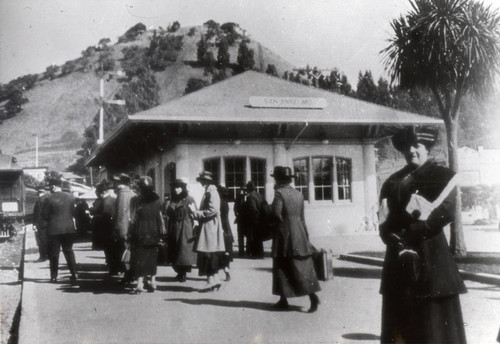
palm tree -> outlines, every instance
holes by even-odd
[[[387,46],[383,51],[385,68],[390,72],[392,83],[398,81],[400,86],[409,88],[416,87],[429,89],[433,94],[441,116],[445,124],[447,135],[449,166],[453,171],[458,172],[457,141],[461,100],[467,92],[477,96],[484,96],[493,88],[495,77],[499,70],[500,52],[500,36],[499,25],[500,19],[495,9],[473,0],[410,0],[411,9],[406,15],[394,20],[391,25],[394,33]],[[460,192],[457,192],[456,216],[451,233],[451,251],[457,255],[467,254],[462,229]]]

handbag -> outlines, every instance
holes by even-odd
[[[420,258],[417,252],[413,250],[409,249],[404,249],[399,252],[398,256],[398,260],[400,272],[400,274],[406,282],[407,281],[410,285],[414,285],[419,279],[420,275]]]
[[[317,250],[316,248],[312,256],[314,266],[318,279],[322,281],[326,281],[332,279],[333,279],[333,271],[332,256],[331,251],[329,252],[323,249]]]

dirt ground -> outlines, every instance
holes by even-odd
[[[16,310],[20,301],[22,284],[19,278],[19,269],[21,265],[22,250],[23,246],[24,234],[21,229],[21,225],[15,225],[18,232],[16,236],[6,241],[0,243],[0,317],[1,321],[0,332],[0,344],[13,343],[9,340],[11,327],[15,316]]]

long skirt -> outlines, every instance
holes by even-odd
[[[459,295],[453,295],[441,298],[427,299],[417,299],[406,296],[383,295],[382,314],[382,328],[381,343],[450,343],[459,344],[466,343],[466,339],[459,297]]]
[[[131,257],[132,263],[132,270],[135,277],[144,277],[150,275],[157,275],[158,251],[158,246],[140,246],[133,249]]]
[[[198,252],[197,264],[199,271],[199,276],[210,276],[215,274],[219,271],[220,267],[220,259],[223,253],[224,252]]]
[[[312,294],[321,290],[319,284],[313,262],[312,257],[308,256],[309,257],[279,257],[273,259],[273,294],[289,298],[303,296]]]

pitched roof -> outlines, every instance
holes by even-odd
[[[442,124],[442,120],[393,109],[317,88],[296,83],[253,71],[246,72],[169,102],[128,117],[131,122],[221,122],[297,123],[301,122],[330,124],[387,124],[391,125],[428,124]],[[323,109],[269,108],[254,108],[249,106],[249,98],[254,96],[271,97],[304,97],[324,98],[327,106]]]

